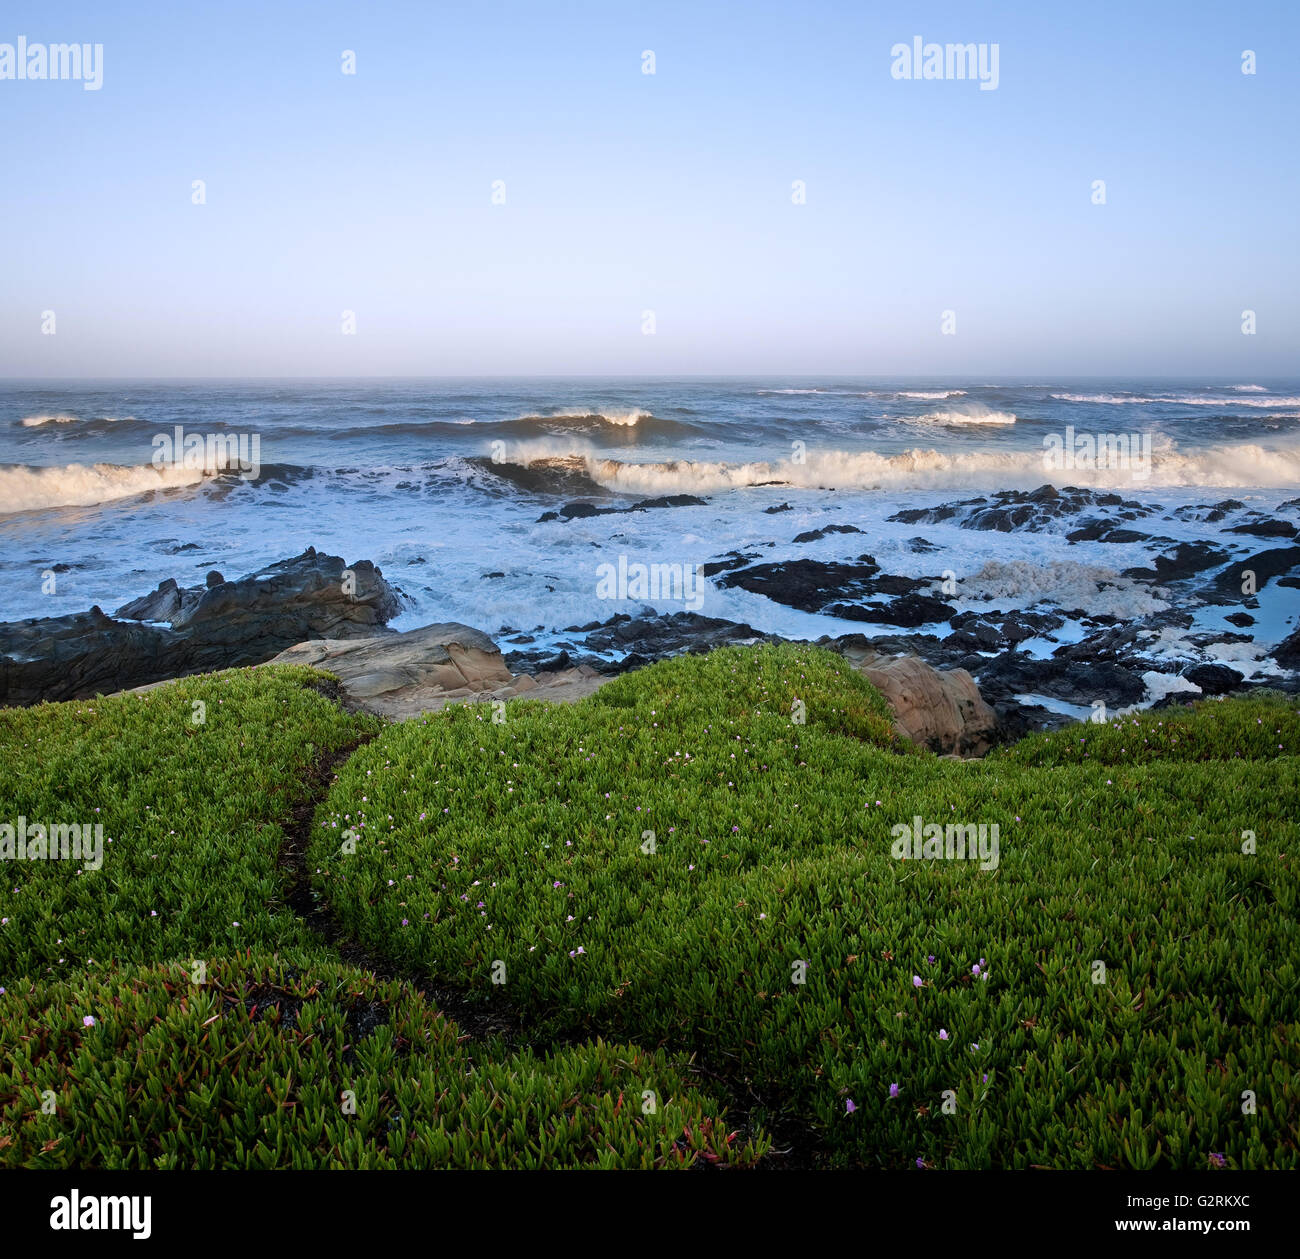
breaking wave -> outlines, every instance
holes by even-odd
[[[1115,405],[1141,404],[1207,406],[1241,406],[1256,407],[1295,406],[1300,405],[1300,397],[1243,398],[1239,397],[1217,397],[1205,395],[1171,396],[1145,396],[1133,395],[1052,393],[1052,399],[1072,402]],[[1249,387],[1243,386],[1242,390],[1258,391],[1261,387]]]
[[[192,486],[201,482],[205,475],[202,469],[170,466],[156,467],[152,465],[126,466],[100,463],[89,465],[73,464],[63,466],[39,467],[23,465],[0,466],[0,514],[74,506],[89,506],[158,490]]]
[[[1010,412],[997,411],[976,405],[972,405],[967,407],[939,410],[917,418],[923,421],[951,426],[976,425],[1014,425],[1018,418]]]
[[[1123,488],[1196,486],[1217,487],[1287,487],[1300,484],[1300,449],[1270,450],[1254,444],[1211,447],[1194,454],[1181,452],[1166,438],[1153,450],[1148,477],[1138,477],[1128,467],[1052,469],[1041,452],[977,452],[949,454],[933,450],[914,449],[898,454],[835,451],[809,452],[804,463],[790,461],[733,463],[689,460],[631,463],[587,453],[570,454],[563,465],[572,472],[581,464],[590,480],[609,491],[637,495],[710,492],[777,484],[793,487],[897,490],[943,488],[979,489],[1030,488],[1046,483]],[[523,468],[537,461],[521,455]],[[554,454],[544,458],[554,464]]]

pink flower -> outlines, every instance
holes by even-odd
[[[941,1028],[938,1033],[939,1039],[947,1041],[948,1037],[948,1033],[946,1029]]]
[[[83,1017],[83,1027],[95,1027],[96,1021],[93,1016],[88,1015]]]
[[[850,1098],[846,1100],[846,1114],[853,1114],[856,1110],[856,1106],[853,1100]]]

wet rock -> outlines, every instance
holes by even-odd
[[[1166,582],[1180,581],[1211,568],[1219,567],[1230,559],[1230,552],[1207,543],[1197,542],[1182,542],[1173,551],[1156,557],[1153,568],[1136,567],[1123,570],[1122,576],[1143,580]]]
[[[798,534],[793,540],[793,544],[800,544],[819,540],[829,535],[836,534],[862,533],[861,529],[851,525],[832,525],[819,529]]]
[[[186,590],[167,580],[150,594],[124,605],[114,619],[95,607],[88,612],[0,625],[0,704],[23,705],[46,700],[73,699],[136,687],[169,678],[265,661],[286,648],[311,637],[340,638],[382,634],[384,624],[401,610],[399,593],[368,560],[350,565],[352,593],[344,593],[344,560],[309,550],[235,581],[220,580]],[[146,623],[166,620],[171,628]]]
[[[1299,531],[1297,527],[1289,522],[1273,518],[1262,518],[1228,528],[1223,532],[1263,537],[1275,537],[1294,538]]]
[[[728,588],[737,587],[769,598],[778,603],[810,612],[818,611],[834,599],[870,595],[873,591],[870,581],[880,572],[872,556],[861,556],[858,562],[842,562],[802,559],[755,565],[732,572],[718,579],[715,584]]]
[[[1278,664],[1289,669],[1300,670],[1300,629],[1296,629],[1269,653]]]
[[[1014,700],[1017,695],[1039,695],[1086,708],[1099,699],[1109,707],[1125,707],[1140,701],[1145,693],[1145,685],[1139,675],[1113,662],[1055,658],[1042,660],[1009,651],[984,664],[977,675],[980,689],[991,702]]]
[[[911,593],[895,599],[890,604],[867,604],[863,605],[833,604],[824,609],[826,614],[860,622],[893,625],[909,628],[947,620],[956,613],[956,608],[930,596]]]
[[[627,507],[601,507],[588,502],[575,502],[563,505],[558,511],[547,511],[538,518],[538,523],[561,519],[565,520],[582,519],[605,515],[624,514],[655,509],[706,505],[706,500],[690,495],[681,494],[641,500]]]
[[[1246,573],[1253,573],[1255,591],[1262,590],[1267,582],[1276,578],[1295,575],[1300,568],[1300,545],[1266,550],[1249,557],[1236,559],[1220,574],[1203,593],[1203,597],[1216,602],[1236,602],[1242,599],[1244,593],[1242,588]]]
[[[1215,695],[1227,693],[1235,689],[1242,683],[1244,676],[1241,672],[1224,665],[1215,663],[1201,663],[1184,670],[1181,676],[1201,688],[1202,693],[1206,695]]]
[[[1172,515],[1182,520],[1194,522],[1216,523],[1226,518],[1230,513],[1244,508],[1244,503],[1234,499],[1228,499],[1212,505],[1206,504],[1191,506],[1185,506],[1174,509]]]

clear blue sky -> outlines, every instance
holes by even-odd
[[[103,43],[103,85],[0,81],[0,376],[560,373],[1294,373],[1300,364],[1300,7],[1294,0],[948,3],[735,2],[259,3],[70,3],[11,0],[0,13],[0,41]],[[892,79],[890,47],[918,35],[929,41],[999,44],[1000,86]],[[1255,309],[1259,334],[1242,336],[1239,316]],[[56,311],[57,335],[40,335],[41,311]],[[342,311],[356,311],[357,336],[340,335]],[[957,312],[957,335],[939,334],[943,310]],[[1258,74],[1240,73],[1242,50],[1257,52]],[[1107,205],[1091,204],[1092,180],[1106,180]],[[207,204],[191,204],[192,180],[206,180]],[[356,50],[356,76],[341,73],[342,50]],[[505,180],[506,205],[491,205],[492,181]],[[807,204],[791,204],[794,179],[806,181]],[[641,334],[642,311],[655,311],[656,335]],[[640,72],[644,49],[655,51],[656,74]]]

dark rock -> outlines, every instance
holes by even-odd
[[[700,566],[700,570],[703,576],[710,577],[720,572],[730,571],[744,567],[759,556],[755,554],[745,555],[738,552],[730,552],[727,559],[707,563]]]
[[[96,607],[84,613],[0,625],[0,704],[24,705],[46,700],[75,699],[202,672],[262,662],[307,639],[374,636],[401,608],[399,593],[368,560],[350,566],[356,590],[344,594],[344,560],[309,550],[238,580],[183,590],[166,580],[149,595],[125,605],[115,620]],[[170,628],[140,623],[144,617],[169,620]]]
[[[587,635],[584,645],[589,652],[634,651],[652,658],[660,658],[688,651],[707,651],[719,646],[758,641],[768,637],[746,624],[708,617],[695,612],[684,611],[670,614],[646,616],[606,625]]]
[[[1231,527],[1222,532],[1226,533],[1243,534],[1261,537],[1281,537],[1290,538],[1295,537],[1300,530],[1294,525],[1286,521],[1275,519],[1264,518]]]
[[[123,619],[156,622],[169,622],[181,611],[181,593],[176,581],[168,577],[151,593],[129,602],[116,610],[115,616]]]
[[[765,514],[775,514],[793,510],[792,506],[788,502],[784,502],[778,505],[768,507],[764,509]]]
[[[1043,661],[1010,651],[989,661],[984,661],[976,674],[981,690],[991,702],[1012,700],[1019,694],[1040,695],[1083,707],[1089,707],[1099,699],[1109,707],[1123,707],[1138,702],[1145,695],[1145,685],[1139,676],[1115,663],[1054,658]]]
[[[824,609],[826,614],[841,617],[848,620],[913,628],[926,624],[948,620],[956,611],[954,607],[934,598],[913,593],[901,596],[888,605],[869,604],[863,605],[835,604]]]
[[[1121,499],[1118,495],[1069,486],[1059,490],[1049,484],[1032,491],[1001,491],[989,498],[978,498],[932,508],[903,510],[889,517],[889,521],[904,523],[935,523],[960,517],[959,527],[982,530],[1041,532],[1057,520],[1077,515],[1082,511],[1103,507],[1124,509],[1118,513],[1120,518],[1131,521],[1154,513],[1161,508]],[[1082,526],[1084,530],[1102,532],[1104,520]]]
[[[1251,571],[1254,575],[1255,591],[1261,590],[1269,580],[1280,577],[1294,575],[1293,571],[1300,567],[1300,545],[1270,549],[1246,558],[1234,560],[1214,581],[1205,593],[1205,598],[1215,597],[1217,602],[1235,602],[1243,597],[1244,574]]]
[[[1172,514],[1180,519],[1194,522],[1215,523],[1226,518],[1229,513],[1243,509],[1245,504],[1232,498],[1213,505],[1187,506],[1176,508]]]
[[[872,594],[871,579],[880,572],[876,562],[852,563],[800,559],[751,566],[721,577],[715,584],[725,588],[737,587],[769,598],[776,602],[810,612],[818,611],[833,599]]]
[[[641,500],[627,507],[602,507],[586,502],[567,503],[556,512],[548,510],[539,517],[537,523],[552,521],[559,519],[569,520],[589,518],[602,515],[623,514],[647,510],[687,506],[706,506],[706,500],[690,495],[681,494]]]
[[[1270,654],[1277,663],[1288,669],[1300,670],[1300,629],[1297,629],[1274,648]]]
[[[1227,615],[1224,619],[1230,623],[1242,628],[1245,628],[1255,624],[1255,618],[1248,613],[1244,612],[1238,612]]]
[[[954,504],[926,508],[901,510],[886,519],[890,522],[912,524],[920,522],[929,523],[940,523],[962,514],[962,509],[988,503],[986,498],[979,497]]]
[[[831,525],[820,529],[805,532],[798,535],[793,539],[793,544],[800,544],[818,540],[832,534],[862,533],[861,529],[851,525]]]
[[[1230,560],[1230,553],[1207,543],[1198,542],[1190,543],[1179,543],[1172,553],[1155,557],[1154,569],[1134,568],[1123,570],[1122,575],[1131,578],[1169,582],[1182,580],[1208,569],[1220,566]]]
[[[1217,695],[1232,691],[1243,681],[1244,675],[1240,672],[1225,665],[1214,663],[1205,663],[1195,665],[1184,670],[1181,676],[1199,687],[1205,695]]]

